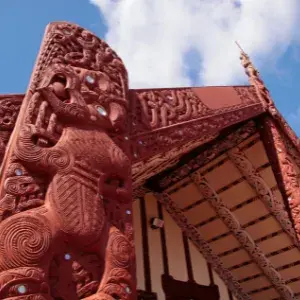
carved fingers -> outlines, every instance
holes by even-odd
[[[15,149],[15,153],[16,157],[22,161],[28,168],[33,169],[47,173],[51,173],[56,171],[66,169],[72,165],[72,158],[69,154],[63,147],[55,146],[55,144],[52,148],[48,148],[49,144],[54,141],[51,135],[44,130],[38,129],[34,126],[28,124],[21,129],[19,137],[17,141]]]

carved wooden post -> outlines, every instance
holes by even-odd
[[[269,117],[260,118],[259,127],[260,125],[260,131],[265,148],[273,169],[277,183],[287,206],[287,211],[290,210],[299,242],[300,236],[300,187],[296,169],[300,167],[300,157],[298,149],[294,148],[293,144],[288,142],[288,138],[284,138],[283,132],[279,129],[274,120]]]
[[[126,70],[122,62],[109,46],[87,31],[73,24],[61,23],[53,23],[48,26],[27,94],[25,98],[2,165],[0,193],[0,299],[87,299],[91,300],[136,299],[135,265],[131,208],[132,197],[131,186],[131,161],[128,138],[128,86]]]

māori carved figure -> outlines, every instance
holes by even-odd
[[[33,77],[23,104],[2,165],[0,212],[0,299],[71,299],[135,299],[135,266],[131,209],[131,161],[127,136],[128,91],[127,74],[122,62],[108,46],[90,33],[75,25],[64,23],[53,23],[48,27]]]

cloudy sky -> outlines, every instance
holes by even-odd
[[[234,43],[236,39],[247,52],[261,73],[277,105],[296,132],[300,134],[300,59],[300,0],[53,0],[49,1],[33,0],[1,0],[0,5],[0,33],[1,37],[0,58],[0,93],[20,93],[25,92],[33,65],[46,24],[52,21],[63,20],[74,22],[94,32],[100,37],[105,39],[123,59],[128,69],[131,88],[150,87],[224,85],[245,84],[247,80],[240,65],[238,49]]]

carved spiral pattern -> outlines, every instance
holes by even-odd
[[[5,182],[5,189],[8,194],[17,195],[22,195],[27,193],[29,189],[28,190],[27,186],[31,185],[31,189],[34,190],[34,191],[38,189],[34,186],[35,183],[32,177],[26,176],[18,176],[20,177],[14,176],[16,177],[8,178]]]
[[[17,180],[11,180],[10,178],[6,180],[5,185],[5,189],[8,194],[17,195],[19,193],[20,189],[20,182]]]
[[[47,165],[55,168],[59,170],[66,169],[70,166],[71,162],[71,159],[67,152],[61,149],[54,149],[56,150],[47,151],[44,158],[45,162],[45,165]]]
[[[40,218],[27,215],[23,216],[19,216],[15,218],[8,219],[7,223],[2,223],[0,231],[0,241],[1,265],[8,269],[13,267],[34,265],[40,262],[40,261],[50,248],[51,240],[51,233],[48,225]]]
[[[43,152],[41,148],[36,146],[32,141],[32,137],[36,132],[35,128],[31,125],[26,125],[21,129],[20,133],[19,138],[17,141],[15,151],[16,156],[22,161],[29,162],[39,162],[43,155]]]
[[[114,232],[112,237],[112,241],[110,246],[112,257],[112,262],[114,266],[114,267],[121,268],[126,268],[129,266],[130,258],[131,246],[129,242],[125,236],[118,232]]]

